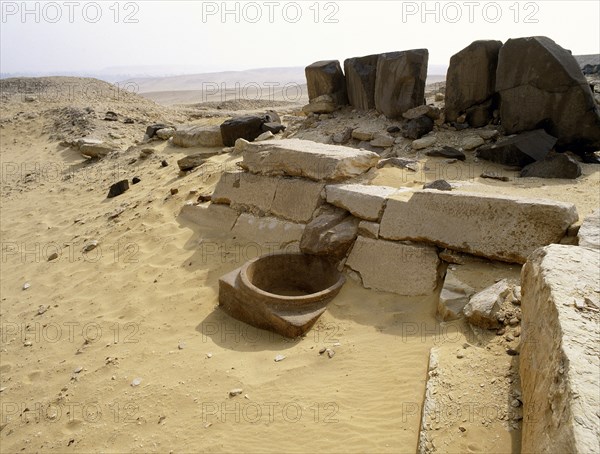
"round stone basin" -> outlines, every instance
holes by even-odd
[[[345,281],[344,276],[339,272],[334,264],[326,258],[298,253],[282,253],[262,256],[248,262],[241,268],[240,275],[241,282],[245,289],[261,299],[266,305],[275,309],[293,312],[299,310],[307,309],[319,303],[325,304],[338,294]]]

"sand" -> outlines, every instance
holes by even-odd
[[[475,333],[463,322],[440,324],[435,318],[437,295],[413,299],[364,289],[350,279],[306,338],[291,341],[233,320],[218,309],[218,279],[261,251],[219,232],[204,230],[178,216],[183,205],[201,194],[210,194],[223,170],[234,167],[238,157],[223,153],[192,173],[181,176],[175,160],[201,150],[176,148],[164,142],[150,143],[156,153],[144,160],[138,159],[145,124],[113,125],[97,120],[95,133],[106,134],[111,128],[123,134],[123,153],[92,163],[43,132],[49,117],[42,115],[43,103],[12,102],[3,105],[0,134],[2,170],[1,228],[2,244],[0,385],[2,406],[0,437],[3,452],[323,452],[416,452],[430,349],[438,346],[451,373],[446,390],[463,389],[478,401],[499,400],[504,409],[510,403],[501,386],[469,391],[480,380],[509,373],[513,359],[504,353],[506,341],[493,333]],[[585,176],[575,182],[534,180],[503,182],[475,179],[461,183],[462,189],[548,197],[575,203],[583,216],[599,203],[599,180],[596,168],[583,164]],[[520,429],[500,420],[487,424],[476,421],[460,434],[454,422],[445,420],[442,429],[447,452],[519,452]],[[492,263],[464,279],[475,288],[483,288],[499,277],[518,277],[519,266]],[[368,175],[375,183],[395,186],[419,184],[434,178],[405,175],[398,169],[383,169]],[[105,199],[110,184],[137,175],[142,181],[120,197]],[[187,112],[157,108],[151,118],[185,121]],[[468,343],[470,362],[456,358],[456,351]],[[222,118],[196,120],[197,124],[218,124]],[[94,239],[98,246],[85,254],[81,249]],[[318,353],[323,346],[336,352],[332,358]],[[38,117],[24,118],[19,112],[38,111]],[[117,106],[124,112],[138,107],[131,103]],[[484,366],[491,356],[497,359],[492,369]],[[232,389],[242,389],[241,395],[228,396]],[[56,251],[59,258],[48,262],[47,257]],[[470,368],[479,368],[482,374],[469,374]],[[276,355],[285,355],[284,361],[274,362]],[[160,167],[164,158],[170,166]]]

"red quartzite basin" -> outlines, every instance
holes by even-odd
[[[344,277],[337,269],[335,263],[324,257],[308,255],[300,253],[276,253],[262,256],[251,260],[241,267],[221,277],[219,281],[219,306],[232,317],[258,328],[269,330],[289,338],[295,338],[306,333],[326,309],[327,304],[338,294],[345,281]]]

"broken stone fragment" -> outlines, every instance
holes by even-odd
[[[508,296],[512,294],[512,286],[505,278],[499,282],[474,295],[464,307],[463,312],[469,322],[475,326],[486,329],[498,329],[500,326],[497,316],[502,304]]]

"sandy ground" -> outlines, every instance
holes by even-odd
[[[217,308],[218,278],[255,255],[257,250],[220,232],[205,231],[178,216],[184,203],[212,191],[223,169],[235,167],[236,158],[223,153],[192,173],[181,176],[175,160],[200,150],[180,149],[163,142],[152,142],[155,154],[144,160],[138,158],[145,125],[113,125],[123,136],[123,153],[90,163],[77,152],[49,139],[43,114],[25,119],[21,113],[43,108],[37,103],[11,102],[3,105],[3,122],[0,131],[2,171],[1,228],[2,244],[0,386],[1,411],[0,440],[3,452],[259,452],[416,452],[431,348],[438,347],[447,375],[439,393],[451,392],[461,402],[479,402],[487,409],[492,402],[505,410],[512,401],[508,379],[519,381],[513,358],[505,354],[507,341],[493,332],[479,334],[460,321],[441,325],[435,318],[437,295],[413,299],[366,290],[350,279],[311,332],[303,339],[290,341],[232,320]],[[592,165],[583,165],[585,176],[575,182],[535,180],[500,182],[478,179],[448,179],[462,189],[550,198],[574,202],[583,216],[599,203],[599,173]],[[445,417],[440,424],[442,452],[519,452],[520,427],[501,417],[463,422]],[[492,263],[464,273],[465,282],[481,289],[502,277],[518,278],[519,266]],[[438,178],[432,175],[385,168],[367,176],[378,185],[409,186]],[[105,199],[110,184],[137,175],[142,181],[117,198]],[[164,110],[164,119],[185,121],[187,112]],[[336,351],[332,359],[318,353],[322,346]],[[96,122],[96,133],[108,134],[105,123]],[[97,248],[83,253],[84,246],[95,239]],[[430,157],[419,165],[433,166],[439,159]],[[490,382],[495,376],[504,377],[502,386]],[[468,352],[462,359],[455,356],[460,348]],[[243,389],[240,395],[229,397],[230,390]],[[219,117],[196,122],[220,123]],[[273,359],[280,354],[287,357],[279,363]],[[47,261],[55,251],[59,258]]]

